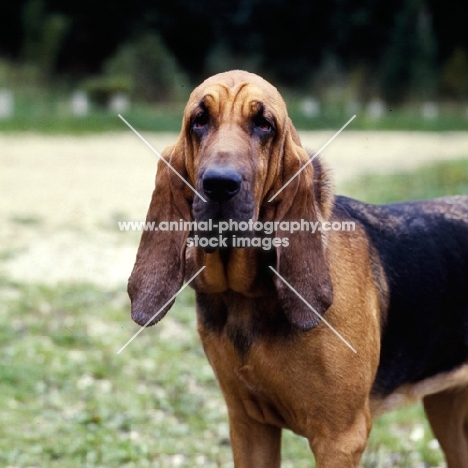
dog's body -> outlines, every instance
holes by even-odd
[[[282,222],[302,219],[324,222],[354,221],[356,231],[297,232],[273,249],[228,247],[223,249],[186,247],[187,232],[144,232],[129,286],[134,320],[143,325],[164,305],[162,312],[152,323],[158,322],[170,306],[165,305],[182,283],[205,267],[191,283],[196,291],[198,329],[207,356],[215,372],[228,407],[235,468],[280,467],[280,430],[286,427],[308,438],[319,468],[358,467],[371,426],[371,418],[407,400],[424,398],[426,413],[446,455],[449,468],[468,468],[468,197],[452,197],[431,201],[375,206],[332,195],[328,173],[316,157],[311,164],[286,113],[285,105],[275,88],[257,76],[239,70],[211,77],[193,92],[186,109],[186,117],[179,141],[163,154],[170,164],[197,189],[197,196],[163,164],[159,164],[156,187],[148,214],[149,221],[247,219]],[[302,167],[307,166],[273,201],[269,201]],[[357,350],[356,354],[339,339],[330,326]]]

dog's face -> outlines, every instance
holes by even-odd
[[[195,195],[193,206],[193,214],[196,221],[211,219],[256,220],[267,194],[271,189],[278,169],[272,160],[274,156],[273,148],[277,145],[284,133],[287,113],[285,104],[278,92],[273,86],[258,76],[243,72],[235,72],[212,77],[194,90],[186,107],[185,134],[193,159],[192,174],[196,188],[206,201]]]

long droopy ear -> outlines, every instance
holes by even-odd
[[[275,221],[300,222],[303,229],[292,233],[277,231],[277,237],[287,237],[289,241],[287,247],[283,241],[282,246],[277,248],[277,270],[281,275],[294,288],[296,293],[280,278],[275,275],[274,280],[280,303],[285,314],[290,323],[301,330],[310,330],[320,323],[319,317],[297,296],[296,291],[320,315],[324,314],[333,301],[333,288],[326,255],[324,235],[317,229],[315,233],[305,230],[305,222],[314,222],[316,227],[330,216],[333,199],[328,179],[318,159],[309,164],[280,194],[281,198],[276,211]],[[310,157],[300,144],[296,131],[288,119],[288,124],[282,150],[281,184],[287,183],[308,161]]]
[[[128,293],[131,299],[132,311],[132,319],[140,325],[145,325],[150,321],[149,325],[153,325],[163,318],[172,305],[174,300],[167,303],[177,292],[183,283],[185,271],[185,247],[188,233],[180,230],[163,230],[159,229],[143,231],[134,267],[128,282]],[[171,221],[190,220],[189,199],[191,195],[188,188],[184,183],[161,159],[158,164],[155,189],[153,193],[146,220],[158,227],[162,221],[167,223],[162,226],[167,227]],[[182,177],[187,178],[183,153],[176,146],[167,149],[162,155]],[[156,313],[158,316],[151,320]]]

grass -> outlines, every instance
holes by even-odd
[[[423,118],[421,114],[420,105],[416,104],[391,107],[386,106],[383,115],[379,118],[374,118],[369,115],[365,108],[361,107],[350,110],[345,105],[341,104],[323,106],[320,115],[313,117],[306,117],[302,111],[300,100],[286,98],[289,114],[296,128],[302,130],[338,129],[347,122],[352,115],[356,113],[356,118],[348,128],[352,130],[378,130],[401,131],[466,131],[468,127],[468,115],[464,106],[442,106],[438,116],[434,118]]]
[[[0,367],[0,466],[12,468],[105,468],[232,467],[226,410],[215,379],[196,335],[193,292],[184,291],[167,317],[158,326],[145,330],[119,356],[115,353],[139,329],[129,318],[129,303],[124,286],[115,290],[103,290],[91,284],[60,284],[56,286],[20,284],[3,277],[0,286],[0,345],[2,360]],[[420,405],[381,416],[375,423],[362,465],[366,468],[440,467],[443,458],[433,438]],[[373,202],[386,202],[406,198],[424,198],[450,193],[468,193],[468,160],[437,165],[414,173],[388,176],[366,176],[342,188],[341,192]],[[283,468],[311,467],[312,457],[305,440],[285,431],[283,443]],[[29,224],[38,220],[17,218],[16,222]]]
[[[27,113],[1,122],[1,130],[7,132],[18,132],[31,131],[49,134],[78,134],[97,133],[107,131],[121,131],[124,127],[117,115],[104,110],[95,110],[85,117],[75,117],[67,114],[63,115],[51,113],[44,113],[39,117]],[[365,115],[358,114],[350,129],[355,130],[453,131],[466,131],[468,127],[468,119],[455,115],[447,115],[434,120],[424,120],[401,111],[377,120],[368,119]],[[133,109],[122,113],[125,118],[141,131],[168,132],[179,132],[181,127],[183,111],[183,104],[176,104],[172,106],[137,106]],[[306,118],[300,112],[293,109],[289,112],[297,130],[310,130],[339,129],[351,116],[340,111],[336,112],[331,111],[323,114],[318,118]]]
[[[426,199],[440,197],[445,195],[468,194],[468,158],[456,161],[439,163],[424,167],[415,172],[406,173],[404,172],[387,175],[366,174],[344,185],[341,192],[371,203],[382,203],[397,202],[412,199]]]
[[[67,111],[59,111],[53,108],[38,108],[20,110],[11,118],[0,120],[0,127],[3,132],[23,132],[28,131],[46,134],[71,134],[76,135],[114,131],[121,131],[126,129],[125,125],[118,117],[117,112],[112,113],[103,109],[94,109],[86,117],[73,116]],[[123,113],[124,117],[141,131],[179,132],[181,127],[183,108],[182,104],[170,106],[152,106],[140,105],[133,109]]]
[[[301,108],[302,97],[291,93],[285,97],[290,115],[296,127],[301,130],[339,129],[355,112],[357,116],[350,128],[354,130],[394,130],[443,131],[466,131],[468,127],[468,116],[464,105],[442,105],[439,115],[432,119],[423,119],[418,104],[385,109],[384,115],[378,119],[370,118],[362,107],[351,111],[347,110],[345,104],[333,104],[323,105],[320,115],[315,117],[306,117]],[[50,134],[81,134],[108,131],[119,131],[125,128],[115,112],[108,111],[104,108],[92,105],[89,114],[85,117],[72,116],[70,109],[70,96],[63,91],[56,91],[33,88],[15,91],[15,111],[12,117],[0,119],[0,127],[3,132],[33,131]],[[126,119],[130,121],[135,128],[142,131],[180,131],[183,111],[185,103],[159,104],[148,104],[137,102],[132,104],[131,108],[123,113]]]
[[[178,454],[186,454],[185,466],[196,466],[196,456],[211,454],[215,457],[229,456],[229,449],[226,445],[227,432],[224,408],[218,394],[216,383],[194,332],[193,295],[186,294],[179,298],[171,319],[157,329],[149,329],[117,356],[117,351],[138,329],[129,319],[127,298],[124,290],[103,291],[87,284],[61,285],[54,287],[22,285],[4,281],[1,291],[1,318],[6,325],[1,331],[3,360],[0,369],[0,457],[0,466],[29,467],[122,467],[171,466],[171,459]]]

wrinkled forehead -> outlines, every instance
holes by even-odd
[[[239,71],[234,71],[215,75],[207,79],[194,90],[191,95],[187,107],[189,112],[202,104],[210,108],[221,110],[221,107],[227,105],[235,105],[245,107],[259,104],[268,108],[271,112],[285,114],[286,112],[286,106],[278,90],[268,82],[257,75],[251,73]]]

